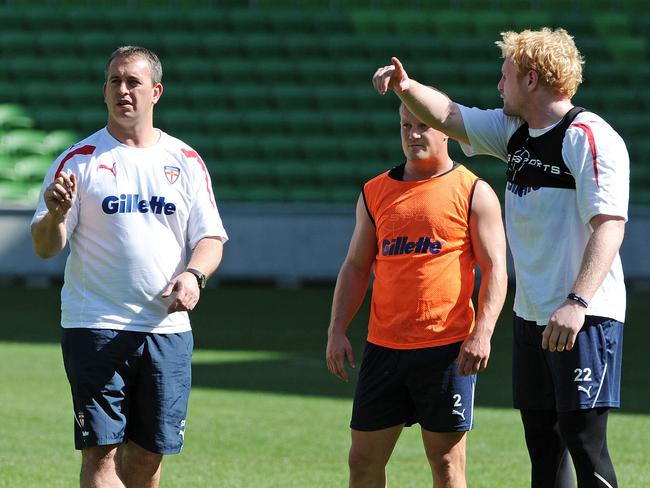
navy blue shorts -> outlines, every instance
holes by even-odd
[[[404,424],[408,426],[418,423],[426,430],[433,432],[449,432],[470,431],[473,423],[473,410],[476,375],[462,376],[458,371],[457,360],[461,342],[443,346],[408,350],[398,350],[367,343],[360,369],[354,400],[350,428],[361,431],[373,431]]]
[[[602,407],[618,408],[620,404],[620,384],[623,336],[623,324],[615,320],[596,316],[587,316],[572,351],[550,352],[541,348],[543,327],[514,315],[513,352],[513,401],[516,409],[552,410],[564,412]]]
[[[62,348],[65,370],[71,386],[75,421],[75,448],[80,449],[96,446],[120,444],[131,440],[149,451],[162,454],[172,454],[180,452],[184,442],[185,423],[191,380],[191,361],[193,345],[192,333],[159,334],[125,331],[80,328],[68,329],[62,328]]]

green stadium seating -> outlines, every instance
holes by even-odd
[[[42,146],[45,153],[49,155],[58,155],[69,148],[79,140],[79,137],[77,133],[66,129],[58,129],[60,130],[55,130],[46,134],[42,142]]]
[[[15,160],[13,171],[16,179],[25,182],[38,183],[42,183],[46,174],[47,174],[55,160],[47,155],[32,155],[22,157]]]
[[[305,185],[313,184],[315,177],[315,166],[306,162],[298,162],[291,161],[287,162],[280,162],[271,166],[271,168],[274,180],[277,184],[286,188],[293,188]]]
[[[472,24],[472,30],[477,37],[488,40],[495,40],[500,38],[500,32],[514,29],[514,24],[510,16],[504,12],[497,10],[480,10],[470,17]]]
[[[286,118],[283,113],[278,111],[265,109],[250,109],[240,114],[242,121],[240,127],[241,130],[249,134],[267,134],[272,135],[281,134],[285,134],[290,131],[285,122]]]
[[[300,33],[283,37],[282,40],[284,50],[289,58],[296,59],[310,58],[313,57],[322,58],[328,55],[326,43],[323,41],[322,37],[307,33]]]
[[[326,134],[329,128],[326,118],[327,113],[319,112],[297,110],[289,111],[283,113],[284,124],[278,123],[277,125],[285,129],[290,133],[296,135]]]
[[[283,41],[282,37],[273,33],[258,34],[252,33],[241,37],[240,40],[246,56],[255,59],[264,59],[269,57],[273,58],[277,57],[281,57],[285,54]]]
[[[645,63],[648,61],[646,40],[638,37],[607,37],[606,42],[612,60],[618,63],[625,64]]]
[[[629,36],[631,29],[631,24],[629,15],[625,12],[596,12],[591,15],[594,26],[595,32],[600,36],[605,38],[610,37],[620,37]]]
[[[501,30],[565,26],[587,59],[583,84],[573,101],[605,117],[625,138],[635,165],[632,200],[650,202],[638,184],[649,186],[644,176],[650,150],[645,141],[646,111],[650,109],[650,66],[647,49],[650,32],[650,18],[643,0],[626,0],[626,8],[619,8],[608,0],[545,0],[543,10],[525,0],[451,0],[434,5],[409,2],[413,9],[390,0],[259,0],[243,3],[232,0],[197,4],[195,0],[177,0],[158,4],[153,0],[139,0],[136,9],[99,0],[93,8],[63,7],[19,9],[7,6],[0,10],[0,102],[24,103],[29,112],[0,108],[0,132],[36,126],[44,130],[32,144],[44,153],[37,157],[7,155],[10,148],[1,148],[11,167],[0,178],[18,177],[23,198],[32,198],[38,158],[49,163],[70,144],[104,126],[107,116],[101,92],[105,59],[119,44],[138,43],[154,49],[163,59],[165,91],[156,111],[156,125],[198,149],[213,176],[219,201],[355,202],[363,181],[403,161],[399,133],[398,99],[393,96],[378,97],[370,83],[373,72],[397,55],[414,78],[440,88],[461,103],[489,108],[502,106],[497,90],[502,60],[495,43]],[[470,162],[480,175],[502,186],[504,167],[489,159]],[[460,161],[468,161],[455,143],[449,150]]]
[[[46,133],[32,129],[14,129],[0,134],[0,150],[4,153],[14,155],[18,157],[22,156],[39,155],[44,153],[42,142]]]
[[[272,26],[266,11],[246,8],[247,9],[234,9],[227,11],[226,15],[228,28],[233,32],[248,33],[264,33],[273,31]]]
[[[297,109],[310,110],[316,107],[315,99],[313,95],[314,87],[301,84],[276,84],[269,87],[271,98],[274,108],[282,110],[293,110]]]
[[[270,108],[274,101],[269,93],[277,87],[271,87],[254,82],[250,83],[244,84],[239,79],[235,84],[234,79],[225,87],[225,91],[229,105],[236,109],[242,109],[261,108],[265,107]]]
[[[516,10],[510,14],[512,24],[514,29],[517,31],[528,29],[538,29],[544,27],[550,27],[552,24],[552,16],[550,13],[537,10],[532,11],[526,10]]]
[[[432,16],[432,20],[436,35],[441,38],[448,38],[463,36],[469,36],[473,35],[472,29],[471,14],[461,10],[441,10]]]
[[[9,29],[0,32],[0,51],[3,56],[14,56],[18,53],[25,54],[36,54],[36,42],[34,34],[30,32]]]

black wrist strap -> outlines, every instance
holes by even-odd
[[[567,299],[575,301],[585,308],[589,308],[589,304],[584,298],[572,292],[567,295]]]

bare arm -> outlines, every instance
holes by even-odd
[[[393,57],[390,65],[378,69],[373,76],[373,85],[382,96],[391,88],[394,92],[414,115],[431,127],[441,131],[457,141],[468,144],[469,143],[459,106],[443,93],[409,78],[401,63],[397,58]]]
[[[604,215],[597,215],[591,219],[590,224],[594,230],[586,246],[579,272],[571,291],[589,302],[602,283],[611,268],[614,259],[623,241],[625,226],[623,217]],[[584,324],[586,309],[576,301],[566,299],[551,316],[542,336],[542,348],[559,352],[572,349],[578,333]]]
[[[499,201],[496,195],[487,183],[480,181],[476,185],[473,198],[470,221],[470,233],[473,249],[482,277],[479,293],[476,322],[472,332],[463,343],[458,359],[459,372],[465,375],[476,373],[486,368],[491,350],[490,341],[499,315],[503,306],[507,289],[506,254],[506,243]]]
[[[351,366],[355,367],[352,348],[346,334],[347,328],[362,303],[366,293],[369,281],[371,268],[377,252],[375,229],[367,213],[363,199],[360,195],[356,208],[356,224],[347,255],[338,276],[334,292],[326,353],[327,366],[331,373],[337,376],[344,381],[348,381],[348,375],[344,363],[346,358]]]
[[[168,308],[168,313],[192,310],[198,302],[200,297],[200,289],[196,278],[194,274],[184,271],[172,279],[161,295],[166,298],[174,294],[174,298]],[[223,244],[220,238],[214,237],[205,237],[199,241],[194,248],[189,262],[187,267],[196,269],[204,274],[208,277],[216,270],[221,261],[223,252]]]
[[[32,224],[31,229],[33,247],[37,255],[42,258],[49,258],[57,255],[65,248],[67,241],[66,218],[74,202],[77,191],[75,174],[62,173],[46,188],[43,196],[48,212],[44,217]]]

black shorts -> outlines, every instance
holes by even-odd
[[[570,351],[552,352],[541,349],[542,335],[545,327],[523,319],[515,315],[513,335],[513,402],[515,408],[533,410],[552,410],[562,412],[603,407],[616,408],[620,407],[620,387],[623,335],[623,324],[615,320],[596,316],[586,316],[584,325],[578,334],[575,345]]]
[[[407,350],[398,350],[367,343],[364,353],[355,394],[350,428],[361,431],[373,431],[404,424],[408,426],[418,422],[425,430],[433,432],[455,432],[471,430],[473,423],[473,410],[476,375],[461,376],[456,362],[462,342],[442,346]]]

